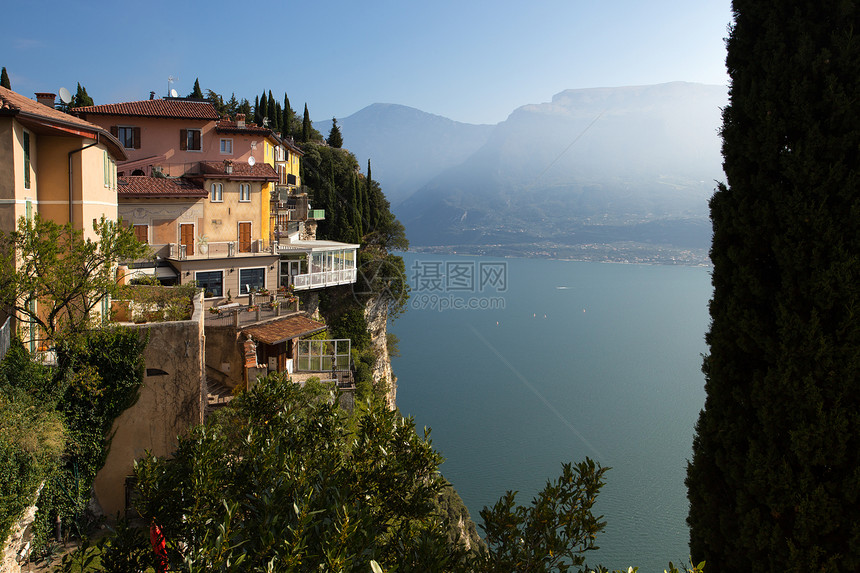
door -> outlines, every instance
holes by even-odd
[[[239,252],[247,253],[251,252],[251,225],[250,221],[245,223],[239,223]]]
[[[186,256],[194,256],[194,224],[180,224],[180,244],[186,246]]]

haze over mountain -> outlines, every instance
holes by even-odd
[[[344,146],[354,153],[362,167],[371,159],[372,177],[381,182],[387,198],[393,206],[404,200],[442,171],[460,163],[486,143],[495,126],[469,124],[458,122],[402,105],[375,103],[337,122],[344,138]],[[331,128],[331,120],[314,122],[314,127],[327,137]]]
[[[513,111],[507,120],[493,127],[462,124],[400,106],[371,106],[342,121],[346,148],[371,158],[374,178],[380,180],[414,246],[444,246],[464,252],[565,255],[568,246],[630,244],[707,252],[711,232],[706,203],[718,181],[723,179],[718,129],[721,123],[720,110],[727,102],[727,87],[678,82],[648,86],[567,90],[558,94],[548,103],[525,105]],[[418,189],[405,201],[398,200],[413,185]]]

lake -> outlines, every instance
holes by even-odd
[[[684,478],[697,416],[704,403],[704,378],[700,369],[708,320],[707,304],[711,294],[709,268],[519,259],[499,259],[406,253],[404,257],[412,291],[408,312],[394,321],[388,330],[399,337],[400,356],[393,359],[394,374],[398,377],[397,403],[402,413],[414,417],[418,427],[431,426],[434,446],[447,458],[441,470],[462,497],[477,525],[481,508],[494,503],[508,489],[519,491],[518,502],[529,503],[536,492],[560,473],[561,463],[589,457],[611,468],[596,507],[608,523],[598,543],[602,549],[587,556],[590,564],[601,563],[611,569],[638,565],[641,572],[662,571],[668,562],[688,561],[687,501]]]

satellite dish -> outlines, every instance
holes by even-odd
[[[250,155],[247,161],[249,166],[253,167],[255,165],[256,161],[254,157]]]
[[[64,86],[59,89],[59,96],[61,101],[65,104],[71,103],[72,99],[71,93]]]
[[[174,97],[178,97],[178,93],[176,89],[171,89],[170,92],[170,96],[176,98]]]

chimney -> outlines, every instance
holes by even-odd
[[[225,168],[225,172],[228,174],[232,174],[233,170],[233,162],[230,160],[225,160],[224,162]]]
[[[236,114],[236,121],[237,127],[242,128],[246,127],[245,126],[245,114],[240,113]]]
[[[155,98],[155,91],[150,91],[150,95],[149,99],[152,100],[156,99]]]
[[[50,108],[54,108],[55,102],[56,94],[47,92],[36,92],[35,95],[38,102]]]

